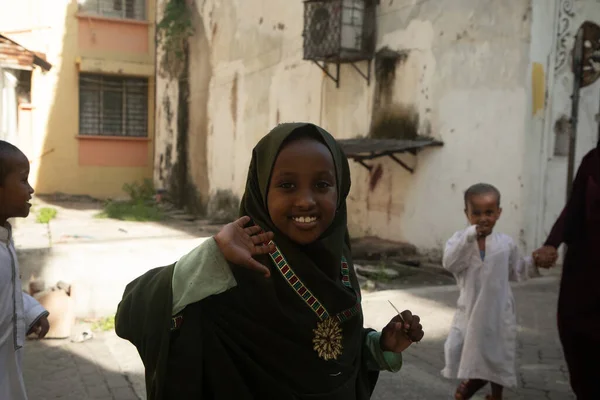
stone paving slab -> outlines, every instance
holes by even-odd
[[[128,355],[126,351],[119,354],[112,353],[109,343],[114,338],[126,343],[115,337],[114,332],[98,333],[95,338],[81,343],[73,343],[68,340],[27,341],[25,349],[24,366],[25,382],[30,400],[62,399],[75,400],[138,400],[142,398],[135,393],[133,385],[129,377],[133,375],[133,371],[124,371],[121,367],[120,358],[126,358],[132,354],[140,361],[132,345]]]

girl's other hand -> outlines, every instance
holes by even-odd
[[[412,343],[421,341],[424,336],[424,332],[421,325],[419,316],[413,314],[408,310],[401,312],[401,316],[397,315],[384,327],[381,334],[380,345],[382,350],[396,353],[400,353],[409,347]]]
[[[259,255],[267,254],[276,249],[273,244],[265,244],[272,240],[274,236],[272,232],[265,232],[258,226],[245,227],[251,220],[249,216],[245,216],[224,226],[214,238],[219,248],[227,260],[233,264],[242,266],[261,273],[267,278],[271,275],[269,268],[258,262],[253,257]]]

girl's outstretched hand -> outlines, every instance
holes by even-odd
[[[255,225],[248,227],[244,227],[252,220],[247,215],[237,220],[224,226],[214,238],[219,248],[227,260],[232,263],[238,265],[263,273],[267,279],[270,275],[270,269],[256,261],[253,257],[259,255],[267,254],[275,249],[273,244],[269,245],[263,244],[272,240],[274,236],[272,232],[263,232],[261,228]]]
[[[380,345],[382,350],[396,353],[400,353],[405,350],[414,342],[418,342],[423,338],[424,334],[419,316],[413,314],[408,310],[401,312],[401,316],[397,315],[383,328],[380,340]]]

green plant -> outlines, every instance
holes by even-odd
[[[103,211],[96,215],[99,218],[108,218],[126,221],[135,221],[139,222],[152,221],[159,221],[164,217],[163,212],[158,207],[150,205],[128,202],[110,201],[105,204]]]
[[[123,191],[130,197],[131,201],[138,203],[143,202],[154,202],[155,190],[154,185],[150,179],[144,179],[143,184],[133,183],[127,183],[123,185]]]
[[[140,222],[147,221],[157,221],[163,219],[163,212],[158,207],[155,201],[155,190],[151,181],[147,179],[140,184],[136,183],[124,184],[123,191],[128,194],[130,199],[126,201],[108,201],[104,206],[103,211],[95,216],[99,218],[109,218],[128,221],[136,221]]]
[[[50,224],[50,221],[56,218],[57,210],[53,208],[49,207],[44,207],[39,210],[36,214],[36,222],[42,224],[46,225],[49,243],[49,247],[52,247],[52,236]]]
[[[49,223],[52,219],[56,218],[57,212],[57,210],[53,208],[48,207],[44,207],[39,210],[36,216],[36,222],[45,224],[49,224]]]
[[[185,47],[187,40],[194,32],[192,20],[192,14],[187,0],[168,0],[165,5],[163,15],[160,21],[157,25],[157,37],[163,51],[162,66],[165,71],[169,72],[172,76],[176,76],[181,68],[183,62],[185,62]]]
[[[93,322],[91,328],[94,331],[109,331],[114,329],[115,325],[115,318],[114,316],[110,316],[108,317],[102,318]]]

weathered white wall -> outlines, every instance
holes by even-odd
[[[379,158],[384,174],[373,192],[369,190],[367,170],[352,162],[353,187],[349,201],[351,233],[356,236],[369,234],[413,243],[423,249],[439,249],[452,232],[465,226],[462,193],[471,184],[481,181],[493,183],[502,191],[504,213],[499,229],[527,243],[525,204],[535,207],[536,198],[528,199],[525,184],[533,179],[530,173],[523,175],[528,164],[540,164],[531,160],[531,151],[539,151],[539,142],[526,137],[532,129],[530,45],[532,13],[530,1],[499,2],[494,0],[412,1],[382,1],[378,13],[378,49],[384,46],[409,53],[407,59],[397,67],[393,102],[413,105],[419,113],[422,132],[444,140],[445,147],[425,150],[413,161],[410,156],[400,156],[410,163],[416,162],[416,171],[412,175],[390,160]],[[191,91],[191,111],[207,107],[208,188],[211,195],[219,189],[231,189],[237,195],[242,195],[252,146],[278,122],[307,121],[319,124],[341,139],[365,135],[370,127],[374,85],[370,85],[349,66],[342,66],[340,89],[313,64],[302,60],[303,5],[301,1],[277,0],[248,1],[234,0],[226,2],[207,0],[195,2],[203,28],[192,38],[192,45],[204,41],[206,65],[190,74],[206,74],[205,68],[211,68],[208,89]],[[166,94],[159,79],[158,106]],[[160,148],[162,131],[157,131],[157,155],[165,150]],[[537,128],[539,140],[544,118],[540,117]]]
[[[419,154],[415,173],[411,175],[391,161],[383,161],[384,177],[373,193],[368,193],[366,171],[354,167],[354,180],[357,184],[353,193],[356,200],[352,204],[353,224],[362,228],[355,231],[412,242],[422,248],[440,248],[453,231],[465,226],[462,193],[469,185],[481,181],[491,182],[503,192],[504,215],[499,228],[516,237],[520,234],[522,215],[522,190],[521,186],[527,101],[526,74],[528,62],[530,19],[527,1],[517,5],[491,1],[464,1],[448,3],[443,8],[438,2],[400,2],[382,3],[379,16],[380,43],[396,50],[409,50],[408,60],[397,70],[396,95],[397,101],[413,103],[431,128],[431,134],[445,141],[443,149],[431,149]]]
[[[541,205],[543,219],[540,223],[541,241],[548,234],[566,202],[567,156],[554,156],[554,145],[556,137],[554,130],[556,121],[562,117],[570,118],[571,114],[571,97],[573,90],[573,74],[570,67],[571,53],[577,31],[583,22],[588,21],[600,24],[600,3],[596,0],[558,0],[556,31],[553,37],[557,39],[554,45],[552,77],[549,82],[551,93],[549,97],[548,114],[545,132],[547,159],[543,181],[544,200]],[[595,146],[598,138],[598,127],[595,117],[600,108],[600,80],[582,89],[580,93],[579,118],[577,129],[577,139],[575,169],[579,166],[582,157]],[[565,45],[560,45],[563,38]]]

